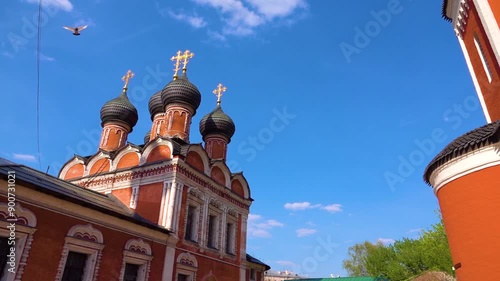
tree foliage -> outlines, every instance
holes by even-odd
[[[415,239],[404,238],[386,246],[381,243],[372,243],[367,241],[363,243],[352,245],[348,251],[348,257],[343,263],[344,268],[350,276],[382,276],[387,278],[392,281],[402,281],[407,280],[420,274],[427,271],[441,271],[453,275],[452,266],[452,260],[442,218],[440,222],[432,226],[429,230],[423,231],[420,237]]]

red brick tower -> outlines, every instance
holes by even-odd
[[[489,123],[500,119],[500,95],[497,94],[500,90],[500,69],[499,65],[500,57],[500,30],[499,26],[500,18],[500,1],[496,0],[445,0],[443,4],[443,17],[452,23],[457,36],[470,72],[487,121]]]
[[[500,225],[498,221],[500,214],[500,156],[498,152],[500,147],[500,30],[499,26],[500,12],[500,0],[445,0],[443,4],[443,17],[452,23],[463,52],[488,124],[472,131],[456,139],[434,158],[425,170],[424,177],[425,182],[432,186],[439,201],[455,270],[458,281],[479,280],[500,280],[500,267],[498,263],[498,254],[500,250]]]
[[[201,102],[201,94],[197,87],[189,81],[186,74],[188,61],[195,55],[188,50],[186,50],[183,54],[179,51],[176,56],[172,57],[172,60],[176,62],[175,66],[173,79],[161,92],[161,99],[165,113],[164,116],[164,124],[158,123],[159,132],[166,132],[162,136],[179,138],[188,143],[191,123],[194,115]],[[178,75],[179,67],[182,60],[183,65],[181,78]],[[155,134],[154,130],[152,130],[152,134]]]
[[[472,131],[456,139],[431,161],[425,172],[424,178],[427,183],[432,185],[439,202],[449,243],[454,266],[458,281],[479,280],[500,280],[499,254],[500,250],[500,224],[498,223],[500,215],[500,156],[498,152],[500,147],[500,120]]]
[[[213,111],[202,118],[200,122],[200,132],[205,143],[205,149],[208,155],[212,159],[226,161],[227,151],[227,145],[230,143],[231,139],[235,132],[235,125],[231,118],[224,113],[220,105],[222,94],[228,89],[221,84],[219,84],[217,88],[213,92],[217,97],[217,106]]]

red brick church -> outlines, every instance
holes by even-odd
[[[109,281],[260,281],[269,266],[246,253],[247,221],[252,200],[249,184],[241,172],[231,172],[226,163],[227,148],[235,131],[235,124],[221,108],[221,96],[227,88],[220,84],[214,91],[218,99],[214,110],[203,117],[198,127],[205,143],[201,144],[190,143],[191,122],[201,102],[201,92],[187,77],[187,64],[194,54],[180,51],[172,59],[176,65],[173,80],[150,98],[151,131],[146,134],[143,145],[128,143],[127,138],[138,121],[138,112],[127,96],[128,82],[134,75],[130,71],[123,78],[125,85],[120,95],[104,104],[100,112],[102,129],[100,145],[95,154],[88,156],[76,155],[65,164],[56,178],[28,167],[0,159],[0,252],[0,280],[3,280]]]
[[[480,280],[495,281],[500,280],[500,267],[499,263],[500,243],[500,109],[500,0],[444,0],[442,16],[452,24],[469,70],[486,118],[487,124],[456,139],[446,147],[433,159],[425,171],[424,180],[432,186],[439,202],[449,243],[455,271],[458,281]]]

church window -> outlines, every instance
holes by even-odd
[[[491,67],[486,58],[486,56],[482,45],[477,34],[475,32],[474,37],[474,41],[482,63],[489,82],[493,81],[492,80],[492,74]]]
[[[150,245],[141,239],[130,239],[125,246],[124,254],[121,273],[120,281],[147,281],[149,277],[150,264],[153,257],[152,252]]]
[[[229,254],[235,254],[235,248],[234,250],[235,240],[235,224],[233,223],[227,223],[226,226],[225,246],[226,253]]]
[[[218,220],[217,216],[211,214],[210,216],[209,214],[208,227],[208,235],[207,246],[210,248],[216,249],[218,248],[217,241],[217,228]]]
[[[88,257],[86,254],[70,251],[67,258],[65,267],[62,279],[62,281],[81,281],[84,275],[84,271],[85,267]]]
[[[187,240],[196,242],[197,238],[196,233],[196,229],[197,225],[196,223],[198,219],[197,212],[197,207],[193,206],[194,205],[189,205],[187,211],[186,223],[185,234],[185,239]]]

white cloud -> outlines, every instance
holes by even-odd
[[[277,264],[283,267],[288,268],[298,268],[299,266],[299,265],[291,261],[278,260],[278,261],[274,262]]]
[[[312,229],[303,228],[296,230],[297,236],[299,237],[303,237],[314,234],[318,231],[316,229]]]
[[[245,0],[249,3],[255,8],[257,9],[257,11],[268,19],[272,19],[276,17],[284,17],[288,16],[294,12],[298,8],[306,8],[307,6],[304,0]]]
[[[19,154],[13,153],[12,155],[14,159],[24,161],[32,162],[36,162],[37,160],[35,155],[25,154]]]
[[[195,28],[201,28],[206,26],[207,24],[203,17],[201,17],[194,15],[190,15],[181,12],[177,13],[174,12],[169,10],[167,13],[171,18],[188,23],[190,25]]]
[[[304,210],[313,208],[317,208],[321,206],[320,204],[313,205],[309,202],[296,202],[294,203],[286,203],[284,206],[285,209],[296,211],[300,210]]]
[[[209,37],[211,39],[215,41],[225,42],[227,40],[226,36],[225,36],[218,32],[209,30],[208,29],[207,34]]]
[[[377,242],[381,243],[385,245],[394,243],[395,241],[394,239],[386,238],[380,238],[376,240],[378,241]]]
[[[56,8],[61,9],[68,12],[73,10],[73,4],[68,0],[44,0],[42,4],[43,6],[52,7]],[[25,2],[30,3],[38,4],[39,2],[39,0],[25,0]]]
[[[41,53],[40,54],[40,60],[43,61],[51,62],[55,61],[55,58],[47,56]]]
[[[342,211],[342,206],[339,204],[330,204],[332,205],[328,205],[321,208],[325,210],[333,213],[340,212]]]
[[[261,216],[259,215],[249,214],[248,221],[247,231],[250,236],[257,237],[266,238],[271,237],[270,230],[273,228],[279,227],[283,227],[285,225],[284,224],[278,221],[273,219],[265,220],[263,221]]]
[[[305,0],[247,0],[245,5],[242,0],[191,0],[197,4],[208,6],[217,9],[223,16],[223,21],[225,25],[222,30],[223,35],[230,35],[245,36],[254,34],[254,29],[267,23],[278,17],[284,17],[292,15],[298,8],[306,8]]]
[[[332,213],[341,212],[342,210],[342,205],[340,204],[334,204],[323,206],[325,205],[319,204],[314,204],[314,205],[309,202],[297,202],[293,203],[285,203],[284,208],[289,210],[296,211],[309,209],[320,208],[327,211]]]
[[[416,228],[418,229],[411,229],[406,233],[418,233],[422,232],[422,229],[420,228]]]
[[[6,51],[2,51],[1,55],[8,58],[14,58],[14,54],[13,54],[10,52]]]

